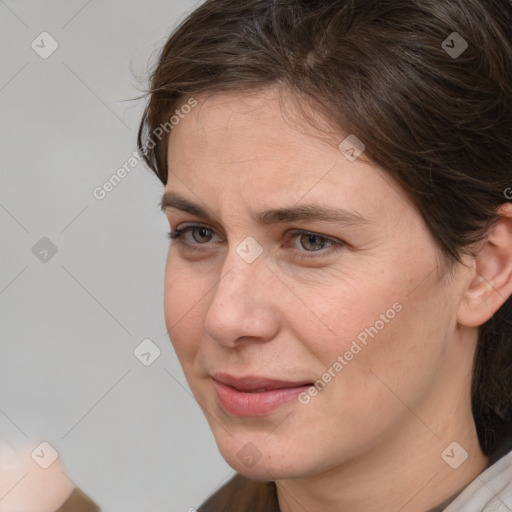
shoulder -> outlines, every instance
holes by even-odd
[[[56,512],[99,512],[100,510],[98,506],[92,501],[79,489],[75,488],[72,493],[66,501]]]
[[[261,482],[250,480],[238,473],[211,496],[199,507],[198,512],[280,512],[278,504],[277,495],[274,482]]]

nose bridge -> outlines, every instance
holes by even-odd
[[[213,290],[213,295],[206,314],[204,326],[205,330],[210,337],[221,343],[227,344],[232,343],[241,337],[249,337],[266,338],[273,332],[275,325],[272,313],[272,306],[267,293],[268,270],[263,257],[263,250],[255,240],[246,239],[234,247],[230,248],[229,252],[224,261],[220,279]]]
[[[241,306],[251,299],[256,299],[256,289],[259,283],[265,278],[264,274],[266,269],[263,256],[263,250],[259,244],[253,239],[249,241],[248,237],[242,242],[230,249],[223,266],[222,272],[222,276],[217,285],[214,299],[238,301]]]
[[[228,253],[224,261],[222,272],[223,277],[219,283],[219,286],[224,285],[228,287],[247,287],[251,288],[251,284],[259,277],[261,278],[265,272],[266,268],[264,260],[263,248],[253,236],[247,236],[246,237],[230,246]]]

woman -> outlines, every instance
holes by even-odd
[[[512,6],[508,0],[208,0],[189,15],[167,41],[151,79],[150,98],[139,131],[138,148],[166,188],[161,204],[172,229],[165,279],[165,314],[169,334],[193,394],[205,414],[222,456],[238,473],[199,508],[201,512],[391,511],[395,512],[512,510],[512,395]]]

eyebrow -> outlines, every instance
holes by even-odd
[[[332,222],[338,223],[348,227],[349,226],[374,223],[356,212],[331,207],[317,204],[304,204],[286,208],[271,209],[255,213],[253,216],[257,222],[263,225],[268,225],[291,222],[310,221],[314,220]],[[212,213],[209,209],[190,200],[182,196],[175,192],[169,191],[163,194],[160,204],[161,210],[165,213],[170,207],[213,222],[217,216]]]

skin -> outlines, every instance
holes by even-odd
[[[32,451],[39,445],[40,441],[34,440],[27,444],[21,446],[11,447],[0,440],[0,512],[54,512],[66,501],[74,488],[74,483],[66,476],[60,457],[48,467],[44,469],[34,462],[31,456]]]
[[[479,448],[470,405],[470,377],[478,326],[487,320],[512,293],[511,205],[503,208],[503,219],[477,256],[465,256],[465,265],[455,265],[451,278],[438,279],[436,272],[440,252],[416,209],[385,172],[363,156],[350,162],[337,148],[347,134],[321,133],[301,121],[284,94],[284,118],[275,88],[250,94],[221,93],[210,97],[195,96],[200,104],[172,130],[169,142],[169,178],[165,192],[173,191],[211,210],[215,217],[209,220],[170,207],[165,210],[172,230],[197,222],[208,230],[195,229],[184,235],[185,246],[174,240],[170,244],[165,274],[165,315],[168,332],[190,387],[211,428],[222,456],[235,470],[254,480],[275,480],[282,512],[310,510],[361,512],[371,510],[411,512],[428,511],[457,492],[483,471],[488,461]],[[306,406],[294,401],[261,418],[242,418],[230,415],[221,408],[209,373],[223,372],[238,376],[255,375],[294,381],[305,379],[314,382],[348,350],[353,340],[398,301],[403,308]],[[256,211],[318,202],[356,212],[370,221],[366,224],[350,227],[318,220],[265,226],[258,224],[250,215]],[[261,256],[249,264],[237,254],[236,247],[250,235],[264,249]],[[469,455],[456,470],[443,461],[441,454],[455,440]],[[236,455],[250,441],[262,456],[255,466],[249,468]],[[297,229],[345,242],[339,250],[329,253],[329,242],[291,233]]]

